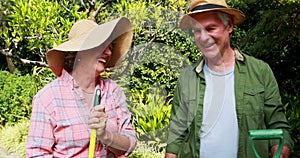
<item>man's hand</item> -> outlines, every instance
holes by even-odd
[[[290,148],[287,146],[283,146],[282,151],[280,157],[281,158],[289,158],[290,154]],[[279,145],[274,145],[271,149],[271,155],[272,157],[276,154],[277,148],[278,150]]]
[[[175,154],[170,153],[166,153],[165,156],[165,158],[177,158],[177,155]]]

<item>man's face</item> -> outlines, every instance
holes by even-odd
[[[233,26],[234,25],[230,24],[226,27],[217,15],[218,13],[214,11],[207,11],[209,12],[205,12],[193,15],[194,20],[193,21],[193,26],[195,43],[201,51],[205,57],[210,58],[214,58],[225,53],[226,49],[230,48],[230,34],[233,30]]]

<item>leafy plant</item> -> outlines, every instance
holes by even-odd
[[[163,158],[165,153],[164,151],[158,151],[154,148],[145,142],[144,141],[140,141],[136,143],[138,144],[137,145],[134,151],[130,154],[128,158]]]
[[[43,86],[47,84],[56,78],[56,77],[50,68],[40,67],[34,67],[33,69],[32,76],[38,84],[39,82],[40,84],[40,85],[39,89],[43,87]]]
[[[137,89],[134,93],[132,98],[135,99],[131,102],[131,105],[129,105],[134,116],[134,121],[132,122],[135,122],[136,131],[143,134],[147,132],[154,131],[162,128],[168,125],[169,121],[171,106],[168,100],[166,103],[165,98],[166,97],[158,94],[144,94],[143,90],[140,91],[140,93]],[[146,99],[145,97],[144,95],[146,95]]]
[[[151,146],[160,152],[164,146],[165,147],[167,131],[170,117],[171,107],[170,100],[166,100],[166,94],[162,93],[161,89],[157,88],[158,89],[152,89],[154,90],[149,92],[145,90],[136,90],[132,91],[132,95],[129,99],[128,104],[130,109],[132,113],[132,124],[138,135],[139,140],[145,141],[149,145],[153,144]]]
[[[25,157],[25,147],[24,147],[27,140],[27,135],[30,121],[27,119],[25,119],[20,122],[12,126],[11,125],[3,127],[0,127],[0,141],[1,139],[0,145],[6,149],[7,153],[18,157]]]
[[[54,77],[53,73],[51,72],[49,68],[38,68],[36,67],[33,72],[33,75],[28,74],[22,76],[19,71],[16,71],[12,74],[6,71],[1,71],[0,74],[0,117],[1,125],[3,126],[7,124],[13,124],[23,119],[29,118],[31,113],[31,102],[33,97],[43,86],[51,81]]]

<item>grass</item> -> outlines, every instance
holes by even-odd
[[[29,124],[29,120],[25,119],[18,123],[17,123],[13,126],[9,126],[1,127],[0,132],[0,147],[4,148],[9,155],[13,154],[14,155],[18,155],[18,157],[25,157],[25,143],[27,140],[27,135]]]

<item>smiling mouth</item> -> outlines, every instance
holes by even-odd
[[[209,48],[213,46],[215,43],[210,43],[212,44],[208,44],[204,47],[206,48]]]
[[[101,58],[97,60],[99,61],[97,62],[100,62],[106,64],[106,60]]]

